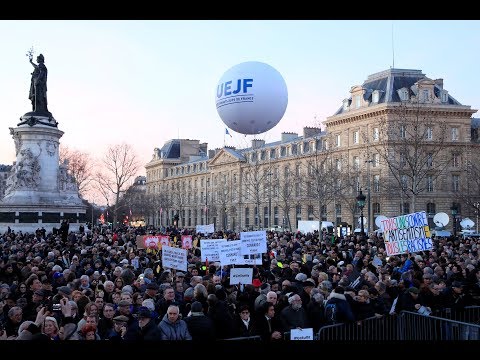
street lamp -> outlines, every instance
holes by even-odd
[[[456,223],[456,219],[458,211],[457,205],[454,202],[450,208],[452,217],[453,225],[453,234],[455,238],[456,236],[457,228]]]
[[[373,161],[374,160],[370,159],[365,161],[366,164],[367,162],[367,178],[368,176],[367,183],[367,187],[368,185],[367,192],[367,228],[369,229],[373,229],[373,221],[372,223],[373,218],[371,208],[371,177],[370,164],[374,163],[373,162]]]
[[[366,199],[365,194],[364,196],[361,189],[359,193],[360,194],[356,197],[357,203],[357,205],[360,209],[360,215],[361,231],[362,239],[365,235],[364,229],[363,214],[363,209],[365,205],[365,201]]]

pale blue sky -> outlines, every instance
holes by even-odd
[[[11,164],[14,159],[14,144],[7,128],[16,126],[20,116],[31,109],[28,94],[32,69],[25,54],[32,45],[37,54],[43,53],[48,71],[48,95],[49,109],[59,123],[59,129],[65,132],[60,143],[96,156],[102,155],[108,145],[128,142],[132,144],[143,164],[150,160],[155,147],[160,147],[168,140],[178,136],[207,142],[210,149],[224,146],[225,127],[215,108],[216,85],[224,72],[234,65],[247,61],[265,62],[277,69],[285,79],[288,90],[288,105],[284,116],[276,127],[255,137],[271,142],[279,140],[281,132],[302,132],[303,126],[316,126],[337,110],[353,85],[362,84],[369,75],[392,67],[392,23],[394,38],[395,68],[421,69],[430,79],[443,78],[445,89],[461,103],[479,109],[480,97],[477,88],[480,77],[480,21],[414,20],[410,21],[372,20],[313,20],[189,21],[152,20],[144,21],[0,21],[2,55],[0,71],[1,126],[0,131],[0,163]],[[246,136],[230,131],[232,136],[225,139],[227,146],[248,147],[253,135]]]

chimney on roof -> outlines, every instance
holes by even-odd
[[[292,140],[298,137],[298,133],[288,132],[282,132],[281,135],[281,141],[283,142],[287,142]]]
[[[435,79],[434,81],[437,86],[441,89],[443,89],[443,79],[439,78],[441,79]]]
[[[252,142],[252,149],[255,149],[263,147],[265,144],[265,140],[257,139],[253,139]]]
[[[209,159],[211,159],[215,156],[216,152],[214,149],[210,149],[209,151],[208,149],[208,155]]]
[[[303,130],[303,137],[306,138],[312,137],[320,133],[321,133],[321,128],[315,127],[304,127]]]

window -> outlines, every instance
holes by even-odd
[[[454,192],[458,192],[459,190],[459,175],[452,175],[452,191]]]
[[[307,213],[308,211],[308,220],[312,221],[313,219],[314,221],[314,209],[313,205],[309,205],[308,208]]]
[[[361,97],[360,95],[356,95],[355,98],[355,107],[358,108],[361,106]]]
[[[401,181],[402,189],[405,190],[408,188],[408,176],[406,175],[402,175],[401,177]]]
[[[341,161],[340,159],[336,159],[335,162],[335,166],[337,171],[341,171]]]
[[[299,197],[300,195],[300,185],[297,181],[297,183],[295,183],[295,197]]]
[[[373,178],[373,191],[375,192],[379,192],[380,190],[380,175],[374,175]]]
[[[444,90],[442,90],[441,93],[441,102],[443,103],[447,103],[448,101],[448,91]]]
[[[433,153],[429,153],[427,154],[427,158],[426,163],[427,161],[427,167],[432,167],[433,165]]]
[[[265,225],[269,224],[269,219],[270,215],[268,210],[270,209],[268,207],[264,207],[264,223]]]
[[[280,156],[286,156],[286,147],[284,146],[282,146],[280,150]]]
[[[358,144],[359,142],[359,133],[358,131],[354,131],[353,134],[353,144]]]
[[[372,159],[372,167],[376,167],[379,166],[380,161],[380,157],[378,153],[377,154],[373,154]]]
[[[423,102],[428,102],[429,100],[429,90],[427,89],[423,89],[422,92],[422,98]]]
[[[402,167],[406,166],[406,156],[405,152],[402,152],[398,155],[400,156],[400,160],[399,163],[400,167]]]
[[[353,166],[354,170],[359,170],[360,166],[360,160],[358,156],[354,156],[353,159]]]
[[[307,141],[306,140],[303,144],[303,153],[308,153],[309,151],[309,142]]]
[[[270,159],[275,159],[276,152],[275,149],[271,149],[270,152]]]
[[[275,206],[274,209],[274,225],[279,225],[278,222],[279,213],[279,209],[278,206]]]
[[[409,99],[409,93],[408,89],[404,87],[398,90],[397,89],[397,93],[401,101],[408,101]]]
[[[299,176],[300,174],[300,164],[296,164],[295,167],[295,172],[296,176]]]
[[[373,128],[373,141],[378,141],[379,139],[379,129],[377,128]]]
[[[286,179],[289,175],[289,168],[290,167],[286,166],[284,168],[284,176]]]
[[[335,213],[337,217],[340,216],[341,216],[342,210],[341,204],[336,204],[335,207]]]
[[[250,223],[249,212],[249,208],[247,208],[249,207],[245,208],[245,226],[248,227]]]
[[[301,205],[297,205],[296,208],[296,221],[297,225],[299,220],[300,222],[301,218],[301,213],[302,209]]]
[[[258,160],[257,155],[257,154],[258,153],[255,152],[251,153],[251,162],[256,162]]]
[[[336,135],[335,140],[336,147],[340,147],[341,145],[341,137],[340,135]]]
[[[324,140],[323,143],[323,150],[327,150],[329,149],[329,145],[328,140]]]
[[[262,150],[260,155],[260,159],[262,160],[266,160],[266,150]]]
[[[431,127],[427,127],[426,132],[426,140],[432,140],[433,138],[433,129]]]
[[[427,203],[426,210],[427,214],[435,214],[436,212],[436,208],[435,203]]]
[[[322,145],[322,140],[318,139],[315,142],[315,151],[317,151],[317,152],[321,150],[322,150],[323,144]]]
[[[297,144],[292,144],[291,147],[291,154],[293,155],[297,155]]]
[[[453,141],[457,141],[458,139],[458,128],[454,127],[455,128],[451,128],[451,140]]]
[[[409,203],[408,203],[404,202],[406,203],[400,204],[400,210],[401,214],[406,214],[410,213],[410,208]]]
[[[457,168],[458,166],[459,168],[460,160],[460,155],[456,153],[455,153],[453,154],[452,155],[452,166]]]
[[[400,124],[400,137],[401,139],[405,139],[406,137],[406,126],[402,124],[401,126]]]
[[[321,212],[322,216],[321,217],[321,221],[327,221],[327,207],[326,205],[322,205],[321,208]]]
[[[380,203],[374,203],[373,202],[372,207],[373,214],[380,214],[381,210],[380,205]]]
[[[379,96],[380,94],[378,90],[375,90],[372,95],[372,102],[374,103],[378,103],[379,101]]]
[[[427,192],[433,192],[434,190],[433,181],[433,177],[430,175],[429,174],[426,178],[426,188]]]

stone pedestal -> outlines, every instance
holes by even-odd
[[[0,231],[4,231],[8,227],[25,232],[31,232],[43,227],[50,232],[54,227],[59,228],[62,219],[70,219],[70,230],[75,230],[86,221],[85,216],[86,206],[79,197],[76,183],[68,173],[66,164],[59,164],[59,140],[64,133],[57,128],[57,123],[53,117],[35,116],[28,113],[22,117],[16,128],[9,128],[15,143],[16,157],[10,175],[7,180],[7,186],[4,198],[0,202]]]

